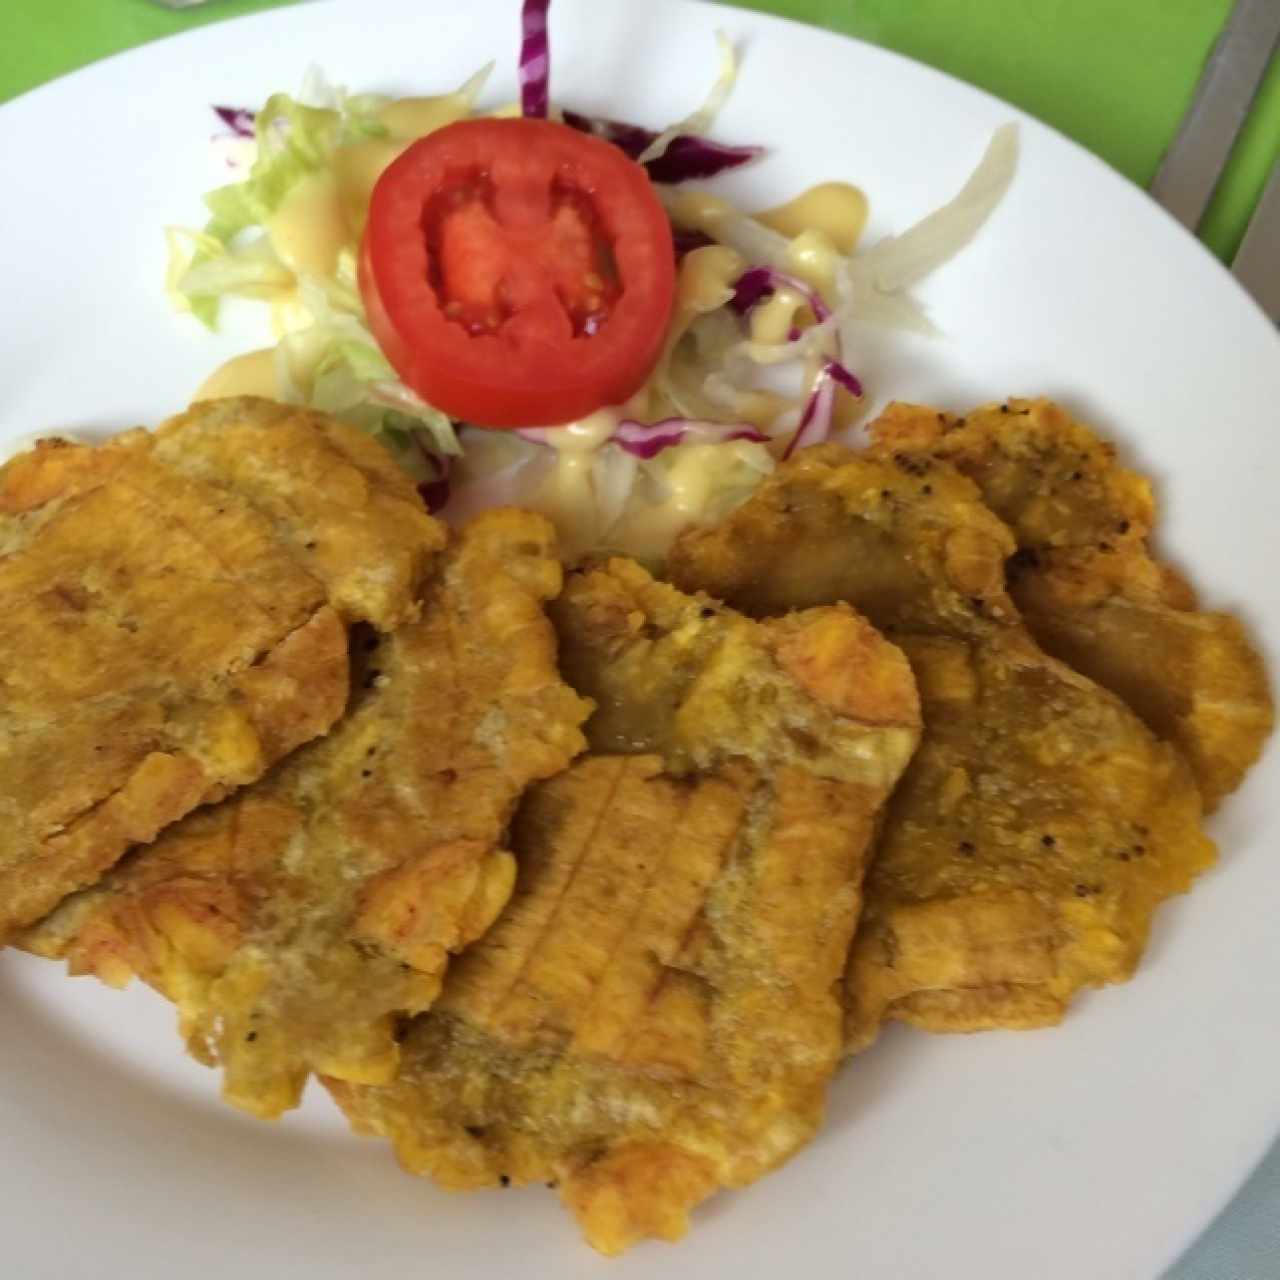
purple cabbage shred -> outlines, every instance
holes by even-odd
[[[712,238],[699,231],[685,231],[673,229],[673,242],[677,261],[696,249],[712,245],[716,243]]]
[[[437,478],[419,483],[417,490],[429,514],[436,514],[446,506],[451,495],[451,483],[449,479],[447,466],[442,466],[441,473]]]
[[[240,137],[251,138],[255,136],[255,127],[256,113],[248,109],[219,105],[215,105],[211,108],[225,126],[234,134]]]
[[[749,163],[763,154],[763,147],[722,144],[691,135],[677,135],[662,154],[646,162],[645,167],[654,183],[677,184],[685,181],[707,179]]]
[[[722,144],[690,135],[677,135],[663,154],[647,162],[645,166],[653,182],[669,184],[712,177],[745,164],[763,154],[763,147]],[[576,130],[597,136],[616,145],[633,159],[638,158],[658,136],[657,132],[629,123],[597,118],[566,110],[563,116],[565,123]]]
[[[621,422],[610,439],[623,450],[643,460],[652,459],[664,450],[685,442],[691,438],[706,443],[725,443],[742,440],[758,443],[767,443],[768,438],[756,428],[746,424],[727,424],[698,421],[676,417],[649,424],[627,419]]]
[[[729,306],[740,315],[745,313],[775,291],[774,272],[768,267],[754,267],[744,272],[736,282],[734,295],[729,302]]]
[[[666,449],[693,440],[703,443],[725,443],[740,440],[766,444],[769,438],[751,425],[744,423],[722,423],[673,417],[654,423],[643,423],[637,420],[623,419],[607,441],[642,460],[650,460]],[[517,429],[516,434],[528,442],[548,446],[552,443],[549,437],[558,427]]]
[[[782,457],[789,458],[797,449],[824,441],[830,433],[836,387],[841,386],[856,397],[861,397],[865,391],[859,379],[843,362],[840,351],[840,340],[837,332],[833,337],[836,354],[824,362],[805,405],[797,428]],[[736,282],[734,295],[729,304],[741,316],[779,288],[791,288],[802,295],[819,323],[829,320],[832,313],[818,292],[794,277],[767,267],[751,267]],[[799,343],[804,333],[793,325],[788,335],[788,342]]]
[[[797,278],[769,267],[760,266],[749,268],[736,282],[734,295],[729,305],[742,314],[779,288],[789,288],[801,294],[819,322],[827,320],[832,313],[819,293]]]
[[[823,442],[829,434],[834,403],[834,392],[835,384],[825,368],[820,374],[803,410],[800,421],[795,432],[783,453],[783,460],[790,458],[798,449]]]
[[[522,8],[522,39],[518,64],[522,114],[526,117],[547,118],[549,107],[550,49],[548,31],[548,13],[550,0],[524,0]]]
[[[836,360],[829,360],[825,366],[825,373],[853,395],[860,398],[864,393],[863,383],[844,364]]]

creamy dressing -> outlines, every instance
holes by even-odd
[[[288,291],[271,300],[270,307],[271,330],[275,338],[279,340],[310,328],[316,322],[312,312],[302,301],[296,288]]]
[[[739,216],[738,210],[726,200],[705,191],[693,190],[682,190],[671,194],[668,209],[673,222],[681,229],[701,232],[715,239],[723,225]]]
[[[704,516],[709,501],[728,468],[740,465],[741,459],[734,445],[686,443],[660,454],[652,481],[633,488],[628,470],[644,464],[609,443],[620,423],[638,407],[634,400],[623,406],[608,407],[564,426],[542,429],[541,438],[547,447],[520,441],[524,448],[548,456],[546,468],[534,489],[516,496],[490,493],[487,500],[519,502],[545,514],[557,526],[563,553],[570,560],[600,545],[616,545],[642,557],[660,558],[682,528]],[[517,459],[510,455],[521,452],[515,439],[500,433],[476,432],[464,437],[464,455],[457,475],[467,484],[490,488]],[[612,479],[631,492],[623,510],[616,519],[608,495],[597,488]],[[652,500],[656,484],[662,500]],[[465,502],[457,510],[471,509]]]
[[[789,242],[786,252],[786,264],[788,271],[818,291],[830,305],[836,303],[835,288],[836,273],[843,256],[825,233],[817,229],[810,229],[800,233]]]
[[[806,299],[795,290],[783,287],[775,291],[772,296],[756,304],[750,315],[750,333],[752,341],[764,344],[782,344],[790,339],[792,329],[800,320],[800,312],[807,307]],[[806,318],[812,323],[811,312]]]
[[[470,115],[469,96],[459,93],[425,97],[410,97],[392,100],[378,110],[375,119],[389,132],[386,138],[366,138],[347,143],[335,150],[332,166],[337,185],[339,203],[348,236],[354,242],[362,233],[373,188],[382,173],[412,142],[438,129]]]
[[[790,239],[794,238],[809,230],[821,231],[838,252],[845,255],[853,254],[867,221],[868,203],[865,194],[857,187],[841,182],[826,182],[810,187],[790,201],[752,216],[760,222]]]
[[[842,258],[855,249],[868,217],[866,195],[848,183],[830,182],[812,186],[787,203],[751,216],[755,221],[789,239],[785,268],[833,302],[836,270]],[[669,197],[668,209],[676,226],[718,238],[727,224],[742,216],[730,202],[704,191],[680,191]]]
[[[340,201],[338,184],[332,171],[323,170],[304,176],[290,188],[276,211],[266,223],[266,231],[281,262],[296,275],[330,276],[334,273],[339,253],[349,240],[349,231]]]
[[[734,250],[720,244],[698,248],[685,255],[678,275],[675,328],[682,331],[695,316],[723,307],[733,296],[736,282],[746,268],[745,260]]]
[[[280,390],[277,379],[274,348],[267,348],[246,353],[228,360],[204,381],[192,397],[192,401],[232,396],[251,395],[274,399],[279,396]]]
[[[721,445],[689,443],[678,447],[671,452],[672,462],[665,477],[670,488],[670,496],[663,505],[669,518],[682,524],[697,518],[704,509],[711,492],[717,470],[723,468],[726,459]]]
[[[367,218],[368,207],[373,188],[384,170],[407,148],[409,142],[395,139],[369,138],[345,144],[334,151],[333,170],[338,188],[340,206],[349,236],[355,241],[361,235]]]
[[[544,431],[544,439],[556,452],[555,465],[544,481],[539,497],[568,543],[580,547],[589,546],[598,533],[598,503],[592,473],[596,455],[614,433],[622,417],[620,409],[607,407],[579,420]]]
[[[470,95],[456,92],[443,95],[399,98],[388,102],[377,111],[376,118],[395,140],[411,141],[470,115]]]
[[[663,560],[679,533],[691,524],[707,518],[709,503],[727,469],[741,467],[748,450],[761,450],[761,445],[687,443],[663,453],[662,477],[668,491],[662,502],[635,503],[627,511],[608,541],[633,556],[652,562]]]

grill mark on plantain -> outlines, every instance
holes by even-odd
[[[629,763],[624,761],[618,770],[591,827],[590,834],[573,854],[573,866],[553,906],[539,927],[536,935],[525,949],[518,966],[505,990],[491,1002],[490,1017],[497,1023],[507,1009],[517,988],[527,973],[534,956],[538,953],[557,922],[566,899],[587,859],[587,851],[599,835],[604,822],[610,811],[629,769]]]

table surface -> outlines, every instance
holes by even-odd
[[[1231,0],[887,0],[737,0],[741,5],[825,26],[898,51],[975,84],[1023,108],[1071,136],[1143,187],[1149,182],[1190,101],[1204,62],[1231,8]],[[200,8],[171,11],[145,0],[6,0],[6,38],[0,42],[0,102],[102,57],[195,26],[290,3],[295,0],[215,0]],[[1280,1262],[1280,1143],[1253,1178],[1165,1280],[1277,1280]],[[1223,259],[1232,257],[1280,147],[1280,58],[1266,80],[1201,227],[1201,239]],[[1144,1277],[1098,1277],[1102,1280],[1149,1280]]]

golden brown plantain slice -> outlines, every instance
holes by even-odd
[[[555,610],[568,677],[601,704],[587,731],[594,752],[528,794],[513,825],[511,843],[520,867],[514,898],[490,931],[453,964],[438,1006],[412,1025],[399,1078],[388,1086],[329,1085],[358,1130],[391,1138],[405,1167],[456,1189],[555,1179],[591,1244],[612,1255],[647,1235],[673,1240],[685,1233],[689,1209],[721,1187],[742,1186],[784,1161],[812,1136],[821,1120],[825,1089],[842,1051],[839,982],[859,908],[861,879],[877,815],[918,740],[918,704],[904,657],[847,607],[836,606],[762,625],[656,582],[632,562],[619,560],[571,579]]]
[[[192,809],[256,779],[278,758],[329,728],[347,700],[345,623],[364,620],[386,629],[408,618],[444,534],[380,446],[358,431],[318,415],[261,401],[231,401],[199,408],[152,433],[132,431],[100,447],[55,443],[16,457],[0,470],[0,651],[7,657],[0,678],[0,942],[108,869],[132,843],[144,842]],[[310,501],[295,500],[296,477],[306,477]]]
[[[1274,709],[1263,660],[1235,616],[1199,610],[1193,591],[1175,570],[1153,558],[1148,540],[1156,513],[1147,479],[1117,464],[1113,447],[1044,399],[986,406],[959,420],[916,405],[893,404],[871,427],[872,437],[887,449],[946,459],[976,482],[987,505],[1011,527],[1019,548],[1010,565],[1010,591],[1032,633],[1045,650],[1122,697],[1159,736],[1175,743],[1189,759],[1209,811],[1240,784],[1274,726]]]
[[[30,951],[67,959],[70,969],[121,986],[136,973],[177,1004],[189,1049],[202,1062],[222,1065],[227,1100],[258,1115],[274,1116],[295,1105],[311,1071],[358,1081],[388,1081],[396,1072],[398,1021],[430,1007],[450,956],[484,931],[508,899],[516,869],[503,844],[506,823],[526,784],[559,771],[585,745],[579,727],[591,708],[557,676],[555,635],[542,606],[560,590],[561,574],[551,526],[539,516],[500,510],[473,521],[446,553],[441,574],[428,591],[420,620],[380,639],[372,630],[357,638],[357,691],[346,716],[325,739],[302,750],[257,786],[218,807],[194,815],[122,862],[96,887],[71,898],[20,940]]]
[[[834,445],[807,450],[779,470],[720,526],[687,531],[677,543],[667,569],[679,586],[700,587],[758,617],[835,600],[851,601],[908,654],[920,689],[926,728],[921,746],[890,804],[866,885],[864,913],[851,955],[847,986],[849,1047],[856,1050],[873,1040],[883,1019],[896,1018],[938,1031],[1037,1026],[1057,1022],[1077,989],[1129,978],[1143,950],[1154,907],[1213,861],[1213,847],[1200,830],[1201,802],[1189,769],[1177,750],[1157,740],[1121,700],[1037,649],[1004,589],[1004,561],[1015,549],[1009,530],[981,503],[975,486],[946,463],[881,448],[860,456]]]

